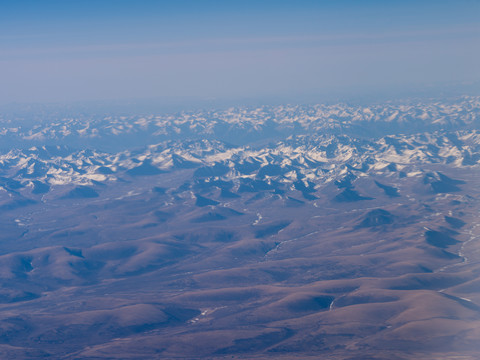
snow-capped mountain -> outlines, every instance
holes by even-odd
[[[5,179],[2,186],[7,190],[30,189],[34,193],[46,193],[51,186],[111,184],[127,176],[150,175],[186,169],[194,169],[192,179],[207,178],[233,181],[238,188],[241,179],[246,178],[287,183],[298,181],[309,181],[316,186],[337,180],[347,173],[354,173],[361,177],[371,173],[383,173],[400,176],[414,176],[424,164],[448,164],[455,167],[480,165],[480,132],[476,130],[480,116],[480,97],[465,97],[453,102],[439,102],[408,104],[389,104],[366,107],[354,107],[343,105],[284,106],[250,109],[244,108],[160,116],[154,115],[133,117],[67,118],[50,122],[46,119],[32,126],[21,125],[22,119],[2,119],[0,132],[4,146],[9,143],[16,145],[0,154],[1,177]]]

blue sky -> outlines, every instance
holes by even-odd
[[[0,8],[0,104],[11,102],[45,102],[167,97],[233,98],[238,97],[277,97],[300,99],[330,93],[346,93],[405,90],[475,82],[480,80],[478,61],[480,53],[480,0],[430,1],[357,0],[313,1],[248,1],[194,1],[182,0],[162,1],[136,0],[18,1],[1,0]]]

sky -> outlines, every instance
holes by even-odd
[[[480,79],[480,0],[402,0],[318,0],[314,1],[230,0],[217,1],[203,0],[60,0],[0,0],[0,105],[15,102],[56,102],[173,97],[216,99],[227,98],[281,98],[298,100],[331,94],[348,94],[376,92],[414,91],[418,89],[438,89],[444,86],[478,83]]]

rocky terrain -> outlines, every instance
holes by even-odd
[[[329,105],[262,107],[190,112],[166,115],[144,114],[133,116],[42,113],[0,115],[0,225],[0,353],[2,358],[109,359],[286,358],[375,359],[477,359],[480,354],[480,249],[478,220],[480,188],[480,96],[451,99],[395,102],[367,106]]]

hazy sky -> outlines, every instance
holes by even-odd
[[[249,1],[157,0],[58,0],[0,0],[0,104],[19,102],[68,101],[172,96],[227,97],[248,97],[279,96],[296,98],[329,92],[360,92],[375,89],[409,89],[453,83],[480,81],[480,0],[414,0],[383,0]]]

